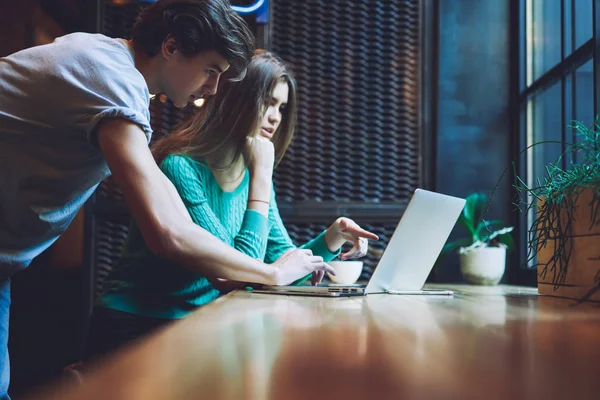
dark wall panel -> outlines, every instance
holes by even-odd
[[[479,191],[490,194],[509,163],[511,148],[511,131],[509,116],[510,74],[510,33],[508,29],[510,21],[510,0],[485,1],[475,0],[444,0],[438,2],[439,22],[437,130],[437,170],[436,174],[437,190],[443,193],[464,197],[473,192]],[[494,195],[489,214],[490,219],[502,218],[506,223],[511,220],[510,172],[500,183]],[[443,281],[461,281],[458,265],[458,257],[454,254],[443,266],[436,277]],[[452,238],[467,234],[462,228],[456,228]]]
[[[336,201],[396,202],[407,199],[420,183],[420,153],[418,95],[419,63],[419,2],[415,0],[390,1],[364,0],[355,2],[322,0],[317,1],[273,0],[273,50],[290,63],[298,79],[300,100],[299,121],[296,138],[276,173],[276,180],[280,201],[300,201],[305,200]]]

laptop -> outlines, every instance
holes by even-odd
[[[344,296],[359,296],[378,293],[417,295],[451,295],[453,291],[423,289],[424,284],[457,220],[465,205],[464,199],[418,189],[414,193],[370,279],[366,285],[350,285],[328,284],[292,286],[264,286],[251,292],[258,293],[337,297]]]

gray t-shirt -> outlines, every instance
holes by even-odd
[[[8,277],[18,270],[26,267],[33,258],[49,247],[68,226],[77,212],[99,184],[110,172],[94,137],[97,124],[104,118],[123,118],[138,124],[145,133],[149,142],[152,133],[149,111],[149,92],[144,78],[136,68],[132,50],[125,40],[109,38],[99,34],[76,33],[61,37],[51,44],[30,48],[0,59],[0,279]]]

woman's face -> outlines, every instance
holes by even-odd
[[[260,135],[270,140],[273,138],[282,120],[282,110],[286,107],[288,102],[289,88],[287,82],[280,81],[276,86],[272,93],[261,123]]]

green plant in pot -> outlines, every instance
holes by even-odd
[[[484,217],[487,201],[487,196],[482,193],[474,193],[467,196],[465,206],[457,222],[466,229],[470,236],[446,243],[442,251],[442,257],[458,250],[460,257],[461,274],[468,283],[482,285],[496,285],[501,279],[505,271],[507,252],[512,251],[515,244],[510,233],[514,228],[507,226],[500,220],[486,221]]]
[[[538,268],[538,287],[541,294],[555,295],[581,300],[600,300],[600,125],[597,118],[593,126],[587,126],[578,121],[574,121],[572,126],[578,138],[574,143],[557,142],[565,149],[563,156],[545,166],[546,176],[536,181],[534,185],[529,185],[515,172],[517,195],[515,203],[522,211],[530,214],[533,218],[533,223],[528,228],[528,261]],[[564,155],[571,155],[572,161],[567,161]],[[546,144],[553,142],[541,142],[531,146]]]

